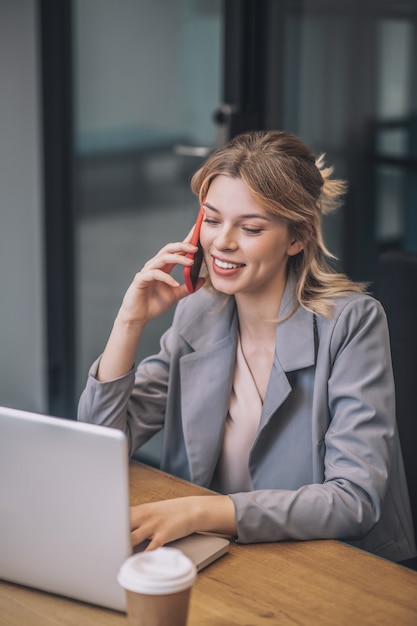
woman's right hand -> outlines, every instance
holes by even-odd
[[[162,314],[188,294],[187,285],[178,283],[170,274],[175,265],[190,266],[194,261],[186,256],[186,254],[195,252],[198,248],[187,241],[170,243],[163,247],[154,257],[147,261],[141,271],[136,274],[124,297],[118,316],[119,320],[132,326],[143,327],[150,320]],[[201,287],[204,282],[203,278],[198,281],[197,288]]]
[[[185,241],[167,244],[152,258],[146,263],[141,271],[136,274],[124,297],[109,338],[100,360],[96,376],[99,381],[103,382],[117,379],[130,371],[134,363],[137,350],[144,328],[149,321],[165,312],[173,305],[188,294],[187,284],[180,284],[169,274],[175,265],[187,266],[192,265],[193,260],[184,255],[196,252],[196,247],[189,242],[190,233]],[[204,278],[198,278],[197,289],[204,285]]]

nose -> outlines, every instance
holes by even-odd
[[[218,231],[216,237],[214,241],[215,247],[219,250],[233,250],[237,249],[238,245],[235,238],[233,228],[226,225],[223,225]]]

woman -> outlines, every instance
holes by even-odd
[[[338,206],[345,184],[331,178],[332,171],[295,136],[285,132],[253,132],[238,137],[214,153],[192,179],[192,187],[203,206],[205,215],[200,235],[207,275],[198,281],[196,294],[189,295],[185,284],[179,284],[170,274],[173,267],[193,264],[186,254],[197,250],[188,241],[170,243],[146,263],[127,290],[102,357],[93,366],[79,404],[79,419],[122,429],[128,436],[131,454],[161,428],[165,428],[161,469],[217,491],[219,495],[175,499],[132,507],[132,543],[150,539],[149,550],[197,530],[230,534],[243,543],[299,539],[341,538],[394,561],[409,558],[415,551],[409,503],[395,421],[394,392],[386,319],[380,304],[364,292],[363,287],[330,270],[321,230],[321,216]],[[133,364],[144,326],[178,302],[172,326],[162,337],[160,354],[144,359],[135,372]]]

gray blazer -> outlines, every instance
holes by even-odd
[[[244,543],[327,538],[338,538],[395,561],[415,556],[411,515],[396,424],[393,380],[386,318],[381,305],[368,295],[352,293],[337,299],[334,314],[330,320],[299,307],[294,315],[277,325],[275,358],[262,411],[258,433],[250,454],[249,467],[254,491],[231,495],[236,510],[237,540]],[[95,377],[97,362],[92,366],[86,387],[80,399],[78,420],[119,428],[127,433],[131,454],[160,429],[164,428],[161,469],[206,487],[210,487],[220,452],[233,379],[237,337],[237,319],[233,297],[224,304],[222,297],[203,289],[178,303],[172,326],[162,337],[160,353],[144,360],[137,369],[114,381],[99,384]],[[293,283],[289,279],[282,302],[280,317],[292,310]]]

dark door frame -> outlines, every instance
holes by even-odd
[[[52,415],[75,418],[75,281],[74,258],[73,171],[72,37],[72,0],[40,0],[38,5],[41,76],[43,155],[43,180],[46,287],[47,384],[48,410]]]
[[[223,98],[231,110],[231,118],[229,122],[230,137],[249,130],[259,130],[268,128],[268,100],[271,96],[270,85],[283,80],[283,48],[284,38],[281,33],[284,23],[280,18],[283,10],[282,3],[274,0],[224,0],[224,38],[223,49],[224,53]],[[274,95],[274,119],[276,125],[282,119],[283,102],[282,89],[279,96]],[[274,76],[271,76],[270,60],[272,54],[274,59]]]

